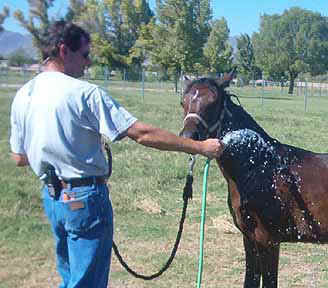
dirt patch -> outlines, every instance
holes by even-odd
[[[213,224],[209,227],[213,227],[219,231],[221,231],[226,234],[234,234],[239,233],[240,235],[240,232],[235,226],[232,222],[231,217],[230,215],[223,215],[213,218],[210,219],[212,223]]]
[[[159,204],[153,200],[149,198],[147,198],[136,202],[136,208],[150,214],[161,214],[162,212],[162,210]]]

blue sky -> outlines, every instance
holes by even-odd
[[[267,14],[281,14],[285,10],[295,6],[321,13],[324,16],[328,16],[328,0],[237,0],[233,1],[226,0],[224,1],[212,0],[212,6],[215,19],[223,17],[227,20],[230,31],[230,36],[237,36],[243,33],[251,34],[258,31],[260,15]],[[0,9],[1,11],[4,5],[9,6],[12,12],[17,9],[22,9],[26,14],[28,10],[27,0],[0,0]],[[69,1],[67,0],[55,0],[55,7],[51,9],[50,13],[55,16],[58,15],[62,15],[65,11]],[[7,30],[23,33],[27,33],[24,29],[20,27],[16,20],[12,17],[6,20],[4,27]],[[156,0],[150,0],[149,2],[152,8]]]

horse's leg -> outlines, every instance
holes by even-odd
[[[264,247],[260,245],[258,245],[258,251],[260,259],[260,263],[262,279],[262,288],[277,288],[278,286],[278,273],[279,255],[280,245],[278,244],[273,246],[268,247]]]
[[[260,286],[260,277],[261,275],[259,259],[257,249],[255,245],[254,241],[249,240],[246,236],[243,236],[244,248],[245,252],[246,264],[246,269],[244,283],[244,288],[259,288]]]

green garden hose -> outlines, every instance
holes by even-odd
[[[202,205],[201,217],[200,238],[200,245],[199,262],[198,271],[197,284],[197,288],[200,288],[201,286],[202,275],[203,269],[203,258],[204,234],[204,230],[206,214],[206,202],[207,186],[208,170],[209,172],[210,161],[211,160],[207,159],[204,170],[203,183]]]

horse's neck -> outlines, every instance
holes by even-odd
[[[248,129],[252,130],[257,133],[262,137],[265,142],[270,143],[273,147],[279,151],[280,158],[282,164],[287,165],[292,163],[296,163],[305,156],[304,155],[311,152],[300,148],[285,144],[283,144],[278,140],[273,138],[261,127],[259,125],[248,112],[244,110],[241,106],[237,105],[230,100],[227,108],[229,112],[226,112],[224,117],[222,129],[220,134],[222,138],[227,134],[231,132],[244,129]]]
[[[225,113],[222,130],[221,135],[224,136],[228,133],[234,131],[245,129],[249,129],[254,131],[261,135],[263,139],[270,142],[275,141],[272,137],[267,134],[265,130],[261,127],[259,125],[250,114],[241,107],[242,106],[237,105],[230,100],[227,105],[227,112]]]

